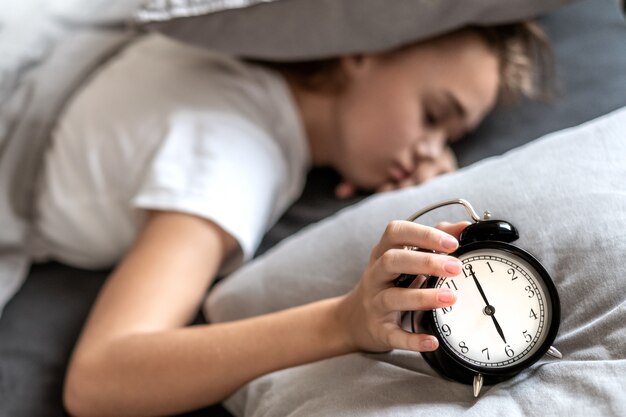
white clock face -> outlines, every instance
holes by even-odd
[[[445,345],[464,361],[475,366],[490,368],[503,368],[515,365],[527,358],[540,348],[549,331],[552,314],[548,291],[543,280],[532,266],[521,258],[506,251],[495,249],[481,249],[462,254],[459,258],[463,264],[463,271],[458,276],[438,279],[435,287],[455,290],[457,297],[457,302],[449,308],[433,310],[434,324],[439,330]]]

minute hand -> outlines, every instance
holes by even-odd
[[[489,302],[478,280],[475,275],[473,269],[470,269],[470,273],[482,297],[486,304],[490,309],[492,311],[490,315],[498,333],[501,337],[505,343],[507,343],[501,327],[495,317],[495,312],[493,306]]]
[[[482,297],[487,306],[489,306],[491,305],[487,299],[487,298],[473,270],[474,269],[470,269],[470,273]]]

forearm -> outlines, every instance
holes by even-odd
[[[248,381],[269,372],[350,352],[354,350],[341,326],[337,311],[340,298],[334,298],[267,315],[229,323],[190,327],[153,333],[136,334],[116,339],[105,345],[83,350],[81,355],[72,360],[66,388],[66,403],[72,412],[81,415],[145,415],[170,414],[200,407],[221,401]]]

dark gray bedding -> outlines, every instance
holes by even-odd
[[[559,74],[562,82],[562,95],[552,104],[524,103],[517,109],[502,109],[494,113],[469,139],[458,144],[459,162],[463,166],[518,146],[545,133],[576,125],[626,105],[626,28],[623,15],[614,0],[585,0],[553,13],[543,21],[554,40]],[[61,393],[65,365],[89,307],[108,271],[95,272],[79,270],[55,263],[33,265],[26,283],[6,307],[0,322],[0,416],[63,416]],[[359,201],[359,197],[344,201],[336,201],[331,194],[337,179],[333,172],[317,169],[310,174],[310,181],[302,197],[267,235],[259,251],[263,252],[283,238],[347,205]],[[84,45],[88,45],[87,30],[101,39],[125,35],[107,21],[106,26],[98,28],[72,24],[50,30],[53,35],[65,30],[84,36]],[[31,82],[41,82],[49,73],[36,66],[36,55],[23,68]],[[6,118],[0,118],[0,149],[11,132],[11,124],[1,124]],[[1,90],[23,86],[19,80],[8,79],[3,76],[0,85]],[[192,415],[228,415],[222,408],[212,407]],[[0,25],[0,41],[6,34],[6,26]],[[66,61],[58,63],[72,67],[69,54]],[[0,52],[9,46],[0,42]],[[53,54],[53,47],[41,55]],[[9,102],[1,101],[4,110]],[[54,67],[45,67],[46,71],[54,71]]]

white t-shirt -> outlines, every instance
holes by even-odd
[[[216,53],[184,45],[152,33],[136,41],[96,74],[73,98],[59,120],[46,159],[37,206],[38,216],[34,252],[37,257],[52,257],[77,267],[94,268],[111,266],[121,258],[134,240],[145,217],[145,209],[159,209],[190,213],[214,221],[237,240],[243,253],[221,271],[230,270],[253,255],[264,233],[302,192],[310,158],[308,146],[295,104],[284,79],[275,72]]]

